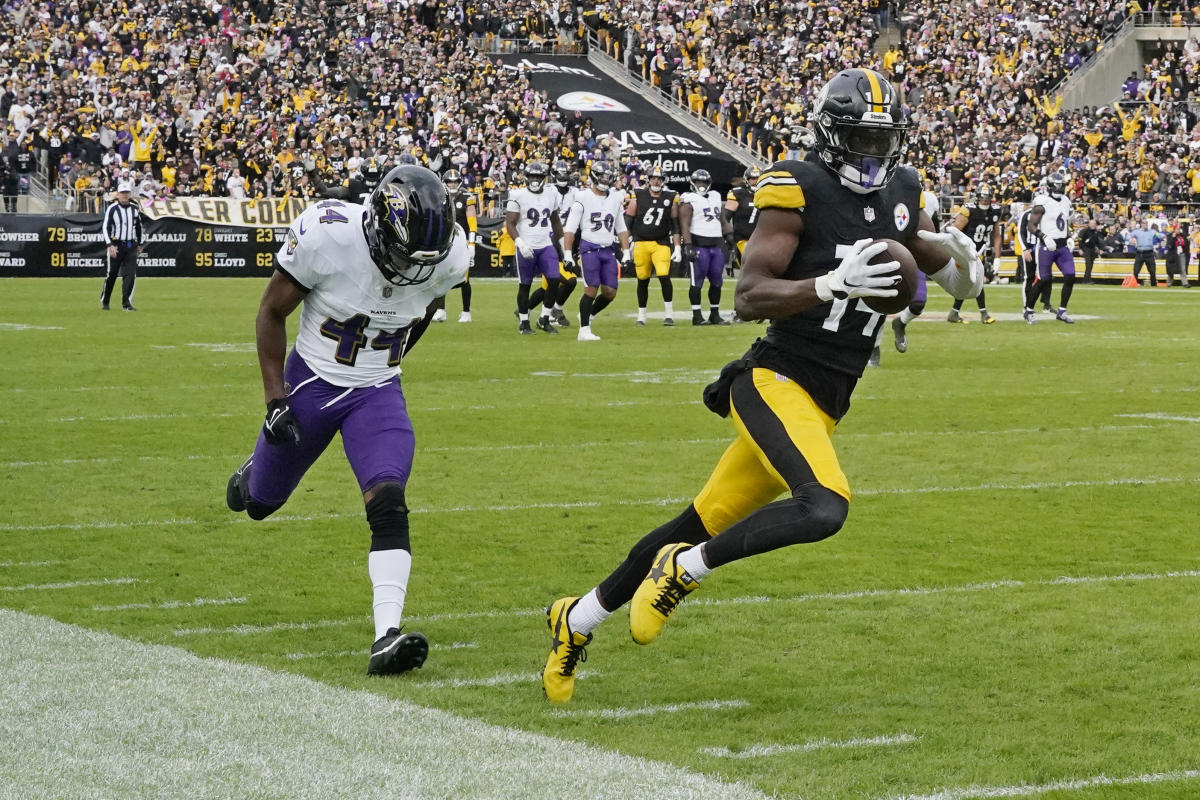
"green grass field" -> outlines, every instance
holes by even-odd
[[[866,373],[835,441],[856,498],[838,536],[733,564],[711,576],[649,648],[631,642],[624,610],[598,630],[572,704],[550,708],[536,681],[548,644],[542,609],[554,597],[588,591],[648,529],[677,513],[704,482],[733,428],[699,404],[700,389],[763,328],[634,327],[632,282],[593,327],[603,342],[514,334],[512,284],[484,281],[475,287],[474,324],[457,325],[458,294],[449,297],[450,322],[433,328],[405,362],[404,384],[419,443],[410,490],[414,563],[406,615],[435,645],[424,670],[392,680],[368,680],[363,671],[372,635],[362,500],[339,446],[330,448],[277,516],[257,524],[224,508],[225,479],[251,449],[263,412],[252,328],[262,281],[141,279],[135,314],[98,311],[99,279],[0,281],[0,607],[214,659],[308,678],[357,698],[401,701],[492,726],[669,765],[692,797],[733,797],[718,785],[788,799],[1185,798],[1200,797],[1200,494],[1200,292],[1079,286],[1070,306],[1079,324],[1022,324],[1016,287],[988,287],[994,326],[944,324],[949,299],[936,290],[923,320],[910,326],[910,352],[897,354],[886,331],[882,367]],[[137,719],[138,736],[116,735],[94,754],[71,756],[87,769],[46,777],[58,757],[46,743],[0,755],[0,797],[297,796],[253,781],[221,783],[221,748],[198,746],[192,754],[193,780],[178,794],[150,769],[136,784],[108,780],[105,761],[175,747]],[[521,769],[520,748],[503,756],[514,771],[502,788],[456,784],[427,767],[418,797],[554,797]],[[81,700],[8,693],[0,708],[4,736],[36,740],[29,711]],[[74,680],[81,697],[120,689],[112,670],[82,664]],[[28,670],[16,641],[0,642],[0,681]],[[399,775],[414,732],[383,726],[358,735],[397,742]],[[55,648],[74,650],[72,629],[46,628]],[[650,777],[625,796],[667,796]],[[368,796],[342,787],[306,796]],[[166,658],[173,673],[193,663],[179,654]],[[221,698],[199,696],[197,708],[222,706]],[[304,734],[299,722],[279,738]]]

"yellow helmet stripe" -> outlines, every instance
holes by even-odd
[[[881,85],[875,72],[871,70],[863,70],[871,89],[871,98],[870,103],[873,110],[877,110],[885,104],[884,97]]]

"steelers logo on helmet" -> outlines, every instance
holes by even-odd
[[[540,161],[532,161],[525,167],[524,172],[528,191],[536,194],[541,192],[545,186],[549,171],[545,163]]]
[[[689,181],[694,192],[703,195],[707,194],[712,185],[712,178],[710,173],[704,169],[697,169],[690,174]]]
[[[976,195],[976,203],[979,208],[985,209],[990,208],[993,200],[993,193],[991,188],[988,184],[983,184],[978,189]]]
[[[400,165],[388,172],[369,196],[363,229],[369,253],[380,272],[389,283],[402,286],[422,283],[431,277],[437,264],[447,256],[453,242],[455,229],[453,207],[445,186],[435,173],[424,167],[412,165]]]
[[[744,171],[743,176],[748,183],[752,184],[758,180],[761,176],[762,170],[758,165],[752,164]]]
[[[660,191],[665,184],[666,180],[665,172],[660,164],[655,164],[647,174],[647,179],[649,187],[653,190]]]
[[[458,193],[462,186],[462,177],[460,172],[456,169],[449,169],[443,175],[442,180],[450,194],[454,195]]]
[[[814,106],[816,149],[823,163],[840,177],[842,184],[853,191],[863,194],[882,188],[890,181],[905,152],[910,125],[905,117],[899,93],[883,75],[871,69],[848,69],[837,73],[822,89]]]

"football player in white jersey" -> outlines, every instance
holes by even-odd
[[[552,191],[556,191],[560,197],[558,211],[560,221],[565,223],[577,192],[582,191],[579,187],[573,184],[570,166],[565,160],[559,159],[551,165]],[[552,321],[560,327],[570,327],[570,323],[564,311],[565,305],[578,284],[578,274],[564,263],[560,265],[560,280],[558,290],[551,313]],[[541,286],[530,294],[529,302],[532,307],[543,303],[548,283],[543,277]]]
[[[1032,211],[1029,218],[1029,228],[1040,238],[1037,251],[1038,280],[1049,287],[1052,280],[1051,267],[1056,265],[1063,277],[1063,283],[1060,293],[1060,303],[1056,312],[1056,318],[1063,323],[1073,324],[1074,320],[1067,315],[1067,307],[1072,293],[1075,280],[1075,267],[1073,255],[1074,240],[1070,233],[1070,227],[1073,211],[1071,202],[1065,193],[1066,180],[1062,173],[1054,172],[1045,179],[1046,190],[1034,196]],[[1026,296],[1026,310],[1032,309],[1035,297]]]
[[[534,275],[539,274],[545,278],[546,286],[537,327],[547,333],[556,334],[557,330],[551,318],[560,280],[558,244],[562,236],[562,228],[558,212],[560,193],[546,189],[548,170],[544,162],[530,161],[525,168],[526,187],[511,190],[506,206],[505,229],[515,242],[519,284],[517,298],[519,334],[533,333],[529,323],[529,301],[530,289]]]
[[[585,289],[579,305],[580,319],[579,341],[596,341],[600,338],[591,331],[591,318],[609,305],[616,296],[619,270],[614,243],[619,242],[624,261],[631,263],[630,235],[624,219],[624,192],[614,187],[617,177],[616,169],[607,161],[595,161],[589,171],[589,188],[577,192],[566,225],[562,247],[565,263],[569,269],[574,265],[572,249],[579,231],[579,250]]]
[[[401,621],[411,564],[405,487],[413,464],[414,436],[399,379],[401,359],[429,325],[434,301],[466,277],[468,264],[466,236],[456,225],[446,189],[436,175],[425,167],[404,165],[389,171],[363,206],[329,198],[306,209],[291,226],[256,316],[256,341],[268,412],[252,455],[230,478],[226,498],[229,508],[260,521],[284,505],[304,475],[340,431],[345,453],[362,491],[371,538],[367,569],[372,583],[375,636],[367,670],[370,675],[397,674],[423,665],[429,644],[420,632],[401,633]],[[302,304],[295,346],[285,361],[286,319]]]
[[[691,284],[689,294],[693,315],[692,325],[728,325],[729,321],[721,317],[719,312],[726,261],[726,238],[732,240],[732,227],[723,214],[724,203],[719,193],[711,189],[712,177],[706,169],[696,169],[690,176],[691,190],[680,195],[679,224],[683,246],[683,255],[689,264]],[[710,313],[707,320],[702,316],[701,291],[705,279],[709,282],[708,294]]]

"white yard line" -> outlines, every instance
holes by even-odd
[[[130,577],[123,577],[119,578],[110,578],[36,584],[0,586],[0,592],[34,591],[66,589],[86,587],[125,585],[142,582],[142,579]]]
[[[1048,490],[1103,486],[1153,485],[1198,482],[1200,477],[1190,476],[1152,476],[1073,481],[1047,481],[1020,483],[986,483],[958,486],[945,485],[941,486],[863,489],[855,490],[855,496],[896,495],[916,495],[951,492]],[[659,497],[639,499],[506,504],[498,505],[471,505],[436,507],[420,507],[414,503],[409,511],[415,514],[526,512],[541,509],[570,509],[609,506],[668,506],[690,502],[691,497]],[[51,523],[34,525],[0,524],[0,532],[37,532],[59,530],[115,529],[154,526],[164,527],[202,524],[197,520],[184,518],[160,520],[102,521],[82,523]],[[313,521],[362,517],[362,511],[300,515],[276,514],[269,519],[274,522]],[[242,524],[252,521],[243,515],[230,515],[221,520],[205,520],[203,524]]]
[[[855,600],[869,598],[897,597],[979,592],[1028,587],[1123,583],[1150,581],[1200,578],[1200,569],[1164,572],[1099,576],[1064,576],[1040,580],[1002,580],[980,583],[946,586],[878,589],[847,592],[829,592],[783,597],[749,596],[719,599],[694,598],[689,605],[727,606]],[[287,622],[259,625],[239,625],[220,627],[185,628],[174,630],[175,636],[216,635],[253,635],[283,631],[306,630],[370,623],[365,614],[352,617],[302,622]],[[545,614],[544,607],[485,611],[456,612],[405,617],[405,623],[418,624],[434,621],[481,619],[502,619],[541,616]]]
[[[582,718],[621,719],[698,710],[718,710],[734,708],[743,708],[749,706],[748,701],[737,699],[721,700],[701,701],[628,708],[576,709],[555,709],[550,712],[553,716],[565,718]]]
[[[378,693],[329,686],[298,676],[213,658],[201,658],[177,648],[140,643],[22,613],[0,609],[0,664],[6,702],[0,705],[6,764],[20,766],[5,770],[0,798],[61,797],[112,797],[161,800],[225,800],[232,797],[415,800],[431,797],[622,800],[651,796],[668,800],[766,800],[765,796],[746,784],[722,781],[678,767],[516,729],[489,724],[386,697],[389,681],[408,681],[413,675],[378,681]]]
[[[1151,419],[1156,420],[1193,423],[1200,423],[1200,416],[1190,416],[1172,415],[1164,413],[1142,413],[1138,414],[1118,414],[1114,416],[1125,418]]]
[[[56,566],[63,562],[57,561],[29,561],[25,562],[7,561],[0,561],[0,568],[11,567],[35,567]]]
[[[846,749],[864,747],[902,745],[917,742],[921,737],[905,733],[886,736],[879,736],[867,738],[856,738],[844,740],[832,740],[824,738],[797,744],[752,745],[736,750],[732,750],[726,747],[717,747],[699,748],[698,752],[716,757],[734,759],[744,759],[773,756],[783,754],[802,753],[830,749]]]
[[[248,598],[227,596],[219,598],[195,598],[189,601],[165,601],[157,603],[133,603],[104,606],[93,606],[91,610],[101,612],[149,609],[164,609],[191,608],[208,606],[241,605],[248,603]]]
[[[1200,780],[1200,768],[1169,772],[1149,773],[1115,778],[1104,775],[1078,779],[1071,779],[1039,784],[1029,784],[985,787],[975,786],[941,790],[930,794],[890,796],[885,800],[968,800],[992,798],[1008,798],[1029,797],[1056,791],[1076,791],[1099,787],[1122,786],[1133,786],[1192,781]],[[1175,797],[1196,797],[1196,790],[1185,794],[1171,795]]]
[[[285,654],[284,658],[290,660],[301,660],[348,657],[367,657],[370,652],[369,646],[351,650],[308,652],[297,652]],[[463,649],[474,649],[479,647],[477,642],[455,642],[447,644],[430,643],[431,651],[445,651]]]

